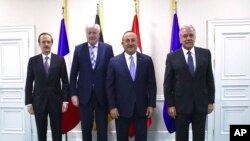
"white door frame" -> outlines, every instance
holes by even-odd
[[[215,66],[216,60],[214,60],[219,58],[215,58],[215,46],[216,42],[215,39],[218,39],[214,36],[216,35],[215,30],[216,32],[216,27],[222,26],[241,25],[249,25],[250,23],[250,19],[237,19],[233,20],[209,20],[207,23],[207,38],[208,48],[211,52],[212,56],[212,60],[213,70],[215,70]],[[215,131],[214,133],[215,127],[215,120],[216,116],[214,111],[213,113],[208,116],[208,141],[215,141]],[[218,89],[218,91],[216,88],[216,93],[221,90]],[[214,104],[216,105],[216,103]],[[216,108],[216,106],[214,107]],[[215,84],[216,86],[216,83]],[[216,96],[215,97],[216,99]]]
[[[27,66],[29,57],[34,56],[35,52],[35,38],[34,40],[35,34],[35,30],[34,26],[27,25],[23,26],[0,26],[0,33],[3,35],[1,41],[4,43],[13,42],[17,41],[16,43],[20,44],[21,47],[18,49],[26,49],[24,50],[19,50],[22,57],[20,61],[21,62],[20,73],[19,75],[21,76],[20,80],[14,78],[13,81],[11,77],[8,79],[4,80],[1,82],[3,85],[8,84],[8,87],[11,83],[15,84],[13,85],[18,84],[18,87],[20,87],[20,92],[18,91],[21,96],[18,95],[18,100],[20,99],[17,104],[18,106],[19,107],[16,107],[12,104],[15,100],[15,97],[11,98],[14,99],[11,103],[6,103],[8,100],[8,96],[6,92],[6,95],[2,98],[7,100],[1,104],[6,108],[7,105],[7,111],[9,110],[10,112],[12,111],[17,112],[19,111],[15,111],[19,108],[22,110],[20,110],[24,115],[24,123],[20,123],[20,126],[25,127],[20,129],[23,134],[24,134],[24,138],[30,141],[33,140],[32,133],[33,132],[32,119],[29,113],[27,112],[26,107],[24,104],[25,98],[25,94],[24,90],[26,77],[27,70]],[[11,39],[11,35],[16,35],[15,33],[19,34]],[[12,55],[11,54],[10,51],[7,52],[10,53],[10,54],[6,54],[6,56]],[[12,105],[13,107],[9,107],[10,109],[8,109],[8,104],[10,106]],[[11,108],[15,108],[17,109],[12,110]],[[17,56],[10,56],[13,57],[19,57]],[[5,90],[3,89],[3,94]],[[16,117],[12,117],[10,118],[14,118]],[[6,36],[9,35],[10,37]],[[10,115],[7,116],[11,116],[11,114]]]

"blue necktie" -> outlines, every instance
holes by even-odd
[[[95,58],[94,49],[96,47],[92,46],[94,47],[90,47],[90,56],[92,68],[93,70],[95,67],[96,62]]]
[[[134,60],[133,56],[130,56],[130,74],[132,78],[133,82],[135,79],[135,72],[136,72]]]
[[[194,76],[194,67],[193,58],[190,51],[187,52],[188,56],[188,64],[189,70],[192,76]]]
[[[46,77],[48,77],[49,71],[49,62],[48,64],[49,57],[47,55],[45,58],[44,66]]]

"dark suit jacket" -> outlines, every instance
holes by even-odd
[[[177,112],[181,113],[185,113],[187,114],[192,112],[193,108],[196,108],[197,111],[203,113],[207,113],[209,103],[212,104],[214,103],[215,92],[214,79],[212,70],[211,59],[211,54],[209,50],[195,47],[196,67],[195,73],[193,78],[189,71],[187,63],[182,49],[180,49],[173,53],[168,54],[166,62],[166,66],[164,82],[164,94],[166,101],[168,107],[172,106],[176,107]]]
[[[46,78],[45,72],[43,64],[43,59],[41,54],[33,57],[29,59],[28,66],[26,83],[25,92],[25,104],[33,104],[34,112],[44,112],[46,106],[49,106],[50,110],[54,111],[55,112],[61,112],[62,108],[62,102],[64,101],[68,101],[68,96],[69,88],[68,79],[65,61],[63,57],[58,56],[52,53],[51,55],[51,59],[48,78]]]
[[[120,116],[126,117],[130,118],[134,112],[139,116],[145,116],[147,107],[149,106],[154,107],[156,106],[156,84],[154,68],[152,60],[149,56],[139,53],[137,53],[137,61],[136,74],[135,81],[132,80],[125,58],[124,53],[123,53],[113,58],[112,58],[109,64],[107,77],[106,84],[107,95],[110,109],[114,108],[118,108]]]
[[[90,59],[88,43],[87,42],[76,46],[73,59],[70,78],[70,86],[71,96],[78,96],[80,105],[81,104],[87,104],[89,101],[91,97],[91,92],[92,88],[95,88],[95,91],[96,97],[98,101],[101,105],[105,105],[107,104],[107,100],[105,92],[105,81],[107,70],[107,66],[111,57],[113,57],[113,51],[111,45],[101,42],[99,42],[98,47],[97,57],[96,64],[94,70],[92,68]]]

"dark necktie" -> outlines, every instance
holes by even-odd
[[[133,82],[135,79],[135,74],[136,70],[135,69],[135,65],[133,56],[130,56],[130,74],[132,78]]]
[[[194,76],[194,67],[193,58],[190,51],[187,52],[188,56],[188,62],[187,60],[188,64],[189,70],[192,76]]]
[[[95,58],[94,49],[96,47],[92,46],[94,47],[90,47],[90,56],[92,68],[93,70],[95,67],[96,62]]]
[[[46,77],[48,77],[49,71],[49,62],[48,64],[49,57],[47,55],[45,58],[44,66]]]

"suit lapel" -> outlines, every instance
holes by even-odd
[[[105,49],[103,47],[99,47],[101,46],[100,43],[100,41],[98,45],[97,55],[95,67],[94,69],[96,69],[100,61],[100,58],[104,58],[102,57],[104,52],[103,50]]]
[[[92,69],[92,66],[90,58],[89,49],[88,44],[84,44],[86,45],[83,45],[83,47],[81,51],[84,52],[79,54],[87,54],[82,57],[87,56],[85,58],[87,61],[90,68]],[[83,60],[85,59],[81,60],[81,61],[85,61]],[[81,57],[80,56],[80,58],[81,58]]]
[[[48,78],[50,78],[52,73],[53,73],[53,68],[55,65],[56,61],[56,57],[52,52],[51,57],[51,58],[49,70]]]
[[[140,77],[138,76],[142,73],[140,73],[142,70],[141,71],[143,63],[142,55],[141,54],[137,52],[137,61],[136,72],[135,81]]]
[[[198,72],[199,67],[201,64],[201,60],[202,56],[197,48],[195,46],[194,50],[195,48],[195,56],[196,64],[196,68],[194,73],[194,77],[197,71]]]
[[[37,66],[40,68],[38,69],[39,71],[40,69],[42,74],[40,75],[44,75],[42,76],[46,77],[44,66],[43,59],[43,57],[41,53],[37,59]]]

